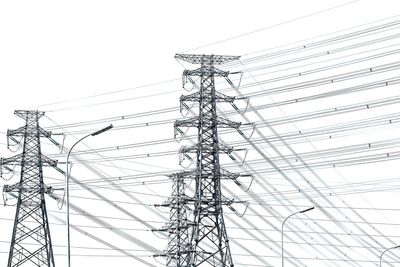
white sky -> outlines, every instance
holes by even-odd
[[[53,127],[54,132],[61,133],[62,129],[54,129],[54,122],[59,125],[137,113],[178,106],[180,94],[188,94],[181,87],[181,74],[184,67],[173,58],[177,52],[240,55],[243,60],[289,47],[324,39],[324,35],[339,36],[342,30],[351,28],[348,32],[385,22],[399,20],[400,3],[394,0],[322,1],[315,0],[247,1],[168,1],[139,1],[0,1],[0,156],[5,157],[14,155],[4,147],[6,130],[22,126],[23,121],[12,114],[15,109],[41,109],[49,116],[41,119],[42,127]],[[377,225],[386,236],[376,238],[382,245],[374,245],[375,254],[358,246],[370,246],[356,238],[348,237],[319,210],[309,212],[304,222],[296,219],[301,231],[309,231],[309,223],[321,231],[318,225],[323,224],[326,234],[303,234],[308,243],[339,243],[332,236],[345,239],[351,248],[334,251],[329,246],[295,243],[301,242],[300,237],[292,235],[294,242],[286,245],[299,264],[286,266],[376,266],[381,249],[400,242],[400,237],[396,235],[398,214],[397,205],[399,198],[396,183],[370,185],[367,190],[376,189],[380,192],[359,193],[366,181],[395,178],[399,177],[398,160],[338,168],[316,168],[319,177],[331,187],[355,182],[360,184],[337,189],[344,194],[330,199],[337,207],[344,207],[343,200],[352,207],[385,208],[395,209],[390,211],[358,210],[367,221],[383,222]],[[272,266],[279,266],[279,232],[250,212],[242,220],[231,214],[227,215],[228,235],[239,242],[232,244],[232,253],[237,266],[265,266],[265,262]],[[131,228],[126,233],[139,239],[160,250],[166,247],[168,241],[151,233],[144,227],[102,201],[74,198],[73,203],[96,215],[122,218],[126,220],[102,219],[120,228]],[[261,113],[266,120],[306,112],[398,96],[395,89],[380,90],[285,107]],[[112,131],[86,141],[92,149],[130,144],[173,137],[173,122],[159,126]],[[109,176],[119,176],[161,171],[166,172],[180,169],[177,155],[113,162],[118,168],[112,167],[109,162],[93,165]],[[332,141],[314,141],[304,138],[302,144],[292,147],[299,153],[397,138],[397,126],[383,127],[366,135],[366,130]],[[371,111],[296,123],[274,128],[279,134],[391,114],[398,110],[396,105]],[[112,264],[146,266],[115,251],[74,249],[73,266],[108,266]],[[55,218],[63,218],[52,199],[47,198],[57,267],[66,266],[64,228]],[[170,194],[170,184],[139,186],[127,186],[122,180],[121,185],[146,205],[161,203]],[[0,207],[0,263],[6,265],[15,207]],[[282,216],[314,204],[294,192],[293,203],[283,202],[288,207],[282,207],[256,183],[253,188],[267,204],[271,204]],[[149,206],[119,203],[127,210],[160,228],[168,215],[168,210],[159,211]],[[148,146],[102,153],[106,157],[179,150],[181,142],[152,147]],[[144,249],[104,228],[81,228],[124,249]],[[366,223],[348,223],[361,220],[344,208],[345,216],[336,209],[327,207],[335,217],[353,232],[359,234],[360,228],[373,235]],[[271,191],[283,192],[296,189],[278,173],[268,172],[261,176],[272,183]],[[398,55],[362,65],[352,66],[314,76],[319,78],[392,62],[399,60]],[[116,126],[167,119],[178,119],[181,115],[175,112],[112,123]],[[267,242],[239,240],[250,236],[234,226],[235,221],[243,227],[250,227],[246,220],[253,222],[260,228],[269,230],[254,233]],[[297,91],[292,93],[252,99],[254,106],[308,95]],[[367,77],[345,82],[334,89],[395,77],[399,70],[371,78]],[[73,246],[106,248],[88,237],[72,231]],[[243,85],[277,76],[270,67],[270,75],[266,70],[245,75]],[[112,200],[139,203],[117,190],[99,189],[98,192]],[[73,170],[73,176],[82,181],[99,178],[77,163]],[[307,170],[299,169],[304,176],[327,194],[333,192]],[[248,94],[290,84],[290,81],[255,87],[241,91]],[[280,227],[281,217],[276,218],[255,204],[255,209],[276,227]],[[43,152],[61,161],[65,160],[49,142],[44,141]],[[94,221],[75,215],[71,219],[75,225],[98,226]],[[297,173],[288,172],[289,179],[305,190],[310,189]],[[98,129],[110,123],[104,120],[100,124],[65,129],[69,131]],[[384,43],[353,50],[345,55],[396,44],[396,39],[391,43]],[[92,194],[75,186],[72,196],[97,198]],[[134,255],[145,255],[144,259],[157,266],[163,266],[148,256],[153,252],[133,251]],[[232,183],[227,188],[247,200],[251,198]],[[278,155],[263,142],[260,146],[271,158]],[[62,179],[61,175],[46,168],[46,177]],[[223,139],[232,142],[240,140],[239,135],[227,134]],[[237,243],[241,243],[260,257],[249,256]],[[312,259],[334,259],[346,256],[350,261],[317,261]],[[262,159],[254,150],[250,150],[248,160]],[[255,169],[268,169],[272,166],[262,161],[262,165],[254,163]],[[249,68],[269,64],[268,59],[243,68]],[[81,156],[86,159],[102,158],[95,153]],[[71,145],[75,138],[67,134],[66,145]],[[12,180],[0,183],[9,185],[18,181],[18,174]],[[292,154],[287,148],[280,147],[280,152],[285,155]],[[61,181],[45,179],[46,184],[56,185]],[[324,90],[324,86],[309,90],[315,94]],[[294,63],[295,68],[306,70],[312,68]],[[263,135],[274,136],[271,130],[263,129]],[[251,111],[248,116],[251,120],[260,121]],[[305,61],[309,65],[324,66],[313,61]],[[96,97],[81,98],[110,92],[116,92]],[[292,59],[297,55],[287,55],[280,59]],[[166,180],[162,175],[152,180]],[[232,119],[244,120],[236,114]],[[294,72],[281,70],[282,75]],[[244,70],[239,65],[232,70]],[[115,257],[100,257],[103,253]],[[110,101],[114,103],[94,105]],[[188,68],[195,67],[183,63]]]

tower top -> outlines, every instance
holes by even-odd
[[[46,112],[35,110],[16,110],[15,109],[14,114],[23,119],[25,119],[27,115],[37,114],[38,118],[41,118],[45,113]]]
[[[231,61],[237,60],[241,57],[240,56],[236,56],[218,55],[206,55],[186,54],[176,54],[174,58],[186,61],[187,62],[194,64],[211,65],[221,65]]]

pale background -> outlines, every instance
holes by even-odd
[[[65,144],[68,148],[82,131],[95,130],[109,124],[108,118],[179,106],[180,94],[188,94],[181,87],[181,74],[184,67],[173,58],[177,52],[241,55],[245,66],[232,66],[228,70],[240,70],[270,64],[269,58],[247,65],[244,60],[258,56],[397,20],[400,13],[400,2],[395,0],[323,1],[318,0],[244,1],[149,1],[0,1],[0,156],[5,157],[13,155],[6,147],[5,131],[23,126],[23,121],[12,114],[15,109],[39,109],[47,112],[40,125],[57,133],[67,133]],[[288,223],[288,237],[293,241],[284,245],[293,258],[286,266],[377,266],[378,258],[383,249],[400,243],[399,228],[399,163],[395,160],[341,167],[331,167],[341,157],[325,156],[333,164],[315,168],[316,175],[301,167],[299,171],[335,205],[330,205],[303,180],[299,174],[289,170],[286,175],[337,220],[335,225],[319,208]],[[162,174],[181,169],[176,155],[122,159],[116,157],[178,150],[183,142],[146,146],[81,155],[116,184],[128,192],[122,193],[81,165],[75,164],[71,173],[91,188],[155,228],[161,227],[168,218],[168,209],[157,210],[151,205],[164,202],[170,193],[170,182]],[[231,240],[231,248],[236,266],[280,266],[280,223],[284,217],[297,210],[315,205],[279,174],[271,170],[271,165],[264,160],[248,164],[261,172],[251,188],[263,201],[262,206],[231,182],[226,185],[237,196],[249,201],[252,208],[243,218],[238,218],[226,207],[228,234]],[[150,228],[124,214],[81,187],[72,184],[72,202],[121,231],[101,225],[73,211],[71,222],[82,230],[98,237],[156,266],[162,266],[163,258],[152,259],[155,252],[140,246],[131,237],[139,239],[158,250],[164,249],[168,243],[164,236],[151,233]],[[147,266],[136,260],[95,241],[87,236],[72,230],[73,266]],[[398,96],[398,84],[388,89],[376,89],[336,98],[262,111],[264,119],[281,118],[296,114]],[[299,137],[301,142],[293,147],[298,153],[378,141],[396,139],[399,132],[396,125],[384,125],[379,127],[364,128],[347,136],[329,139],[328,135],[322,135],[322,141]],[[173,137],[173,122],[156,126],[114,130],[86,141],[86,145],[92,148],[116,147]],[[278,126],[274,128],[280,134],[392,114],[398,112],[398,104],[365,111]],[[54,200],[46,198],[57,267],[66,266],[65,229],[62,222],[64,209],[59,211]],[[323,58],[280,67],[268,67],[244,76],[243,85],[274,77],[331,64]],[[7,205],[0,207],[0,264],[6,265],[15,209],[15,200],[9,198]],[[398,61],[398,54],[375,61],[317,74],[308,79],[315,79]],[[322,86],[309,90],[256,98],[250,102],[257,105],[323,92],[326,88]],[[116,126],[182,118],[178,111],[111,122]],[[334,85],[333,89],[396,77],[397,69],[379,76],[363,77]],[[300,82],[288,80],[260,86],[250,86],[240,92],[247,94]],[[398,45],[398,39],[344,52],[348,57],[359,52]],[[284,55],[270,62],[283,61],[347,45],[346,43],[297,54]],[[45,183],[56,187],[63,187],[61,174],[45,169]],[[43,153],[61,161],[66,160],[49,141],[43,140]],[[54,126],[105,118],[100,123],[74,128],[63,128]],[[119,180],[114,177],[143,174],[161,172],[158,176]],[[239,147],[249,147],[248,161],[262,159],[251,147],[242,143]],[[244,141],[239,135],[232,133],[222,136],[227,142]],[[278,156],[265,142],[260,147],[270,157]],[[391,266],[400,266],[399,258],[390,253]],[[396,152],[396,142],[392,147],[380,150],[382,154]],[[18,181],[17,173],[10,181],[1,180],[1,184],[12,184]],[[286,147],[278,146],[284,156],[292,154]],[[398,33],[394,30],[365,40]],[[248,117],[255,122],[261,120],[249,111]],[[275,136],[270,130],[262,128],[267,137]],[[260,187],[262,182],[273,193],[268,193]],[[83,143],[76,151],[89,149]],[[358,159],[369,152],[352,155]],[[244,120],[238,115],[233,115],[232,120]],[[348,205],[361,214],[364,222]],[[219,88],[229,88],[222,81]],[[230,164],[229,158],[223,158],[224,163]],[[223,106],[223,110],[231,110],[230,106]],[[232,171],[240,170],[231,164]],[[61,143],[61,136],[53,136]],[[269,212],[270,207],[279,214]],[[227,94],[236,95],[231,89]]]

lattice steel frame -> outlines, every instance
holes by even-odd
[[[194,219],[190,239],[191,248],[190,255],[190,267],[205,266],[215,266],[230,267],[234,266],[231,253],[223,215],[222,204],[232,204],[221,195],[221,179],[225,177],[238,177],[220,168],[219,153],[227,151],[227,146],[218,143],[218,128],[239,128],[242,124],[217,116],[216,102],[231,102],[235,99],[215,91],[214,77],[227,77],[229,72],[220,70],[214,67],[240,58],[236,56],[197,55],[177,54],[175,58],[194,64],[201,64],[200,68],[193,70],[185,70],[183,74],[185,78],[196,76],[200,78],[200,86],[199,91],[188,96],[181,96],[181,103],[185,101],[198,102],[199,106],[198,117],[175,121],[175,128],[179,133],[181,127],[196,127],[198,131],[198,142],[195,146],[183,148],[187,152],[191,150],[196,150],[196,170],[187,176],[195,176]]]
[[[1,158],[1,166],[14,165],[16,164],[21,166],[20,182],[14,185],[9,186],[5,186],[3,190],[8,193],[18,193],[18,199],[14,224],[8,262],[8,267],[26,266],[54,267],[55,265],[45,201],[45,193],[52,191],[52,187],[46,187],[43,181],[43,177],[42,166],[50,166],[55,167],[57,162],[42,155],[40,137],[50,137],[51,133],[44,130],[39,126],[39,120],[45,112],[22,110],[18,110],[13,113],[26,121],[26,125],[15,130],[9,130],[7,134],[11,140],[15,140],[15,137],[23,137],[23,153],[9,158]]]
[[[170,207],[170,217],[169,223],[162,228],[156,231],[164,231],[168,233],[168,247],[164,252],[154,256],[161,256],[166,257],[166,267],[188,267],[190,258],[189,257],[191,249],[189,241],[189,228],[191,224],[188,220],[188,204],[191,200],[186,196],[185,192],[186,186],[185,179],[187,175],[185,172],[176,173],[169,176],[172,181],[172,193],[170,198],[165,203],[155,206]]]

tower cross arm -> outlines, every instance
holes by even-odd
[[[1,158],[0,161],[0,166],[13,165],[19,165],[23,164],[27,166],[40,166],[38,165],[45,166],[49,166],[53,167],[57,166],[58,161],[57,160],[53,160],[44,155],[41,155],[40,163],[38,158],[33,158],[29,159],[25,158],[22,161],[23,157],[23,154],[17,154],[17,155],[7,158]]]
[[[26,126],[21,126],[23,127],[20,127],[16,129],[12,130],[8,130],[7,133],[7,137],[9,137],[18,136],[16,137],[24,136],[26,130]]]
[[[183,76],[187,77],[194,76],[200,76],[198,77],[207,76],[211,76],[218,77],[216,76],[223,77],[228,77],[230,73],[229,71],[224,71],[214,67],[215,66],[206,64],[199,68],[194,70],[184,70],[183,72]]]
[[[24,110],[16,110],[15,109],[14,114],[17,116],[25,120],[27,117],[28,116],[32,114],[32,113],[36,113],[34,114],[37,115],[38,120],[39,119],[43,116],[44,116],[45,112],[44,111],[40,111]]]
[[[240,56],[219,55],[214,55],[186,54],[175,54],[175,59],[183,60],[192,64],[216,65],[221,65],[231,61],[239,60]]]
[[[194,117],[196,118],[192,118],[181,120],[179,120],[175,121],[174,126],[175,128],[180,127],[198,127],[199,123],[199,121],[198,117]]]
[[[15,165],[20,165],[21,163],[22,158],[22,154],[19,154],[14,156],[6,158],[1,158],[0,161],[0,166]]]
[[[42,154],[42,162],[43,166],[47,166],[56,167],[58,163],[58,160],[54,160],[49,158],[46,156]]]
[[[196,175],[196,169],[191,169],[193,170],[187,170],[179,172],[174,173],[167,175],[170,179],[179,179],[177,178],[186,179],[193,179]]]
[[[232,103],[235,101],[236,97],[232,96],[229,96],[219,92],[215,92],[215,94],[214,98],[216,102],[223,102]],[[196,92],[189,95],[183,95],[180,97],[180,101],[197,102],[199,102],[201,97],[199,92]],[[207,99],[207,100],[211,99],[211,96],[205,96],[207,97],[202,97],[202,99]]]
[[[22,192],[29,193],[33,191],[31,190],[33,189],[22,186],[19,182],[11,185],[4,185],[3,190],[3,192],[8,193],[15,197],[17,197],[15,194]],[[45,194],[52,194],[54,190],[54,188],[53,187],[44,185],[44,187],[43,189]]]
[[[23,137],[27,135],[36,135],[36,133],[34,132],[28,132],[27,134],[27,130],[26,126],[26,125],[13,130],[8,130],[7,132],[7,136],[10,137]],[[51,131],[47,131],[40,127],[38,127],[40,137],[44,137],[49,138],[52,134],[52,132]]]

